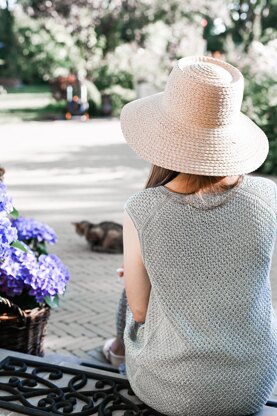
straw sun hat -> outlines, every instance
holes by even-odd
[[[168,78],[165,91],[132,101],[124,106],[120,114],[121,127],[124,137],[132,149],[142,158],[156,165],[179,172],[202,175],[221,176],[229,176],[252,172],[258,168],[264,161],[268,153],[268,139],[261,129],[240,111],[243,94],[243,76],[239,70],[226,62],[205,56],[198,57],[186,57],[177,61]]]

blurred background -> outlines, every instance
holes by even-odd
[[[124,203],[131,194],[143,188],[149,171],[149,164],[137,158],[125,143],[120,129],[119,116],[122,106],[129,101],[163,90],[168,76],[177,59],[191,55],[207,55],[226,60],[239,68],[245,76],[245,88],[243,111],[264,130],[270,140],[270,153],[258,173],[277,181],[277,142],[276,138],[277,100],[277,0],[23,0],[0,0],[0,123],[1,151],[0,166],[6,169],[5,182],[20,214],[47,223],[57,231],[58,243],[52,251],[60,257],[71,272],[71,279],[60,309],[51,313],[46,346],[46,352],[90,361],[95,355],[95,349],[115,334],[115,308],[123,285],[116,280],[116,268],[122,264],[122,255],[93,252],[86,240],[76,234],[72,223],[84,220],[97,224],[102,221],[115,221],[121,224]],[[272,279],[273,305],[277,309],[277,279]],[[272,277],[277,276],[277,251],[275,250],[272,267]]]
[[[46,120],[79,117],[87,118],[118,116],[123,104],[136,98],[163,90],[169,72],[177,59],[187,55],[207,54],[224,59],[239,67],[245,77],[245,91],[243,111],[264,129],[271,142],[270,155],[260,171],[271,174],[277,172],[276,115],[277,93],[276,79],[277,65],[277,0],[169,0],[165,2],[153,0],[0,0],[0,121],[20,120]]]

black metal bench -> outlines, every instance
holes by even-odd
[[[115,372],[101,369],[101,363],[96,369],[65,362],[50,362],[46,359],[0,349],[0,416],[28,415],[45,416],[71,415],[82,416],[96,415],[103,416],[156,416],[161,415],[141,402],[133,393],[126,377]],[[273,400],[256,416],[277,416],[277,402]]]

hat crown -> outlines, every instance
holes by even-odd
[[[188,68],[188,70],[190,70],[192,75],[197,79],[202,80],[205,78],[205,82],[209,83],[220,84],[229,84],[231,83],[233,79],[230,73],[225,69],[213,63],[198,62]]]
[[[243,77],[239,70],[231,65],[219,60],[207,57],[194,57],[194,59],[188,58],[183,58],[178,61],[170,74],[166,85],[164,98],[161,104],[163,111],[171,118],[175,120],[181,125],[196,125],[205,128],[219,128],[232,124],[239,115],[243,96]]]

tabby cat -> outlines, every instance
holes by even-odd
[[[111,221],[105,221],[98,224],[94,224],[87,221],[73,223],[73,224],[78,235],[85,237],[93,251],[109,253],[123,253],[123,229],[122,225]]]

